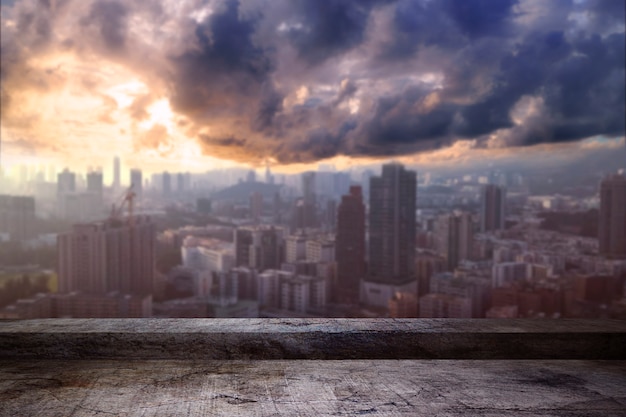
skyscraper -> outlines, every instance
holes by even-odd
[[[482,233],[492,231],[504,229],[505,205],[505,190],[497,185],[487,184],[481,191],[481,210],[480,219],[481,231]]]
[[[115,156],[114,161],[113,182],[113,186],[114,190],[119,190],[121,186],[120,177],[120,161],[119,157]]]
[[[327,230],[334,232],[336,227],[337,219],[337,203],[335,199],[331,199],[326,202],[326,209],[324,215],[324,225]]]
[[[369,245],[369,263],[368,280],[390,283],[409,281],[415,279],[416,206],[416,172],[407,170],[402,164],[397,163],[383,164],[382,175],[371,177],[370,182]]]
[[[440,254],[446,258],[447,269],[452,272],[459,264],[463,260],[470,259],[473,241],[473,222],[470,214],[465,212],[456,212],[451,214],[440,216],[437,220],[435,234],[437,250]]]
[[[365,275],[365,207],[363,201],[361,186],[351,186],[349,194],[343,196],[337,211],[337,229],[335,249],[336,253],[335,257],[337,264],[337,286],[336,297],[339,302],[357,303],[359,299],[359,289],[360,281]]]
[[[87,192],[82,199],[83,209],[86,213],[80,218],[87,219],[99,219],[105,206],[103,200],[103,176],[101,171],[92,171],[87,174]],[[78,219],[72,219],[75,221]]]
[[[92,171],[87,174],[87,190],[88,192],[96,194],[101,197],[103,193],[103,177],[101,172],[96,171]]]
[[[264,204],[263,195],[256,191],[250,194],[249,202],[250,206],[250,216],[253,220],[258,221],[263,213],[263,202]]]
[[[316,177],[315,172],[306,172],[301,175],[302,183],[303,203],[302,207],[303,221],[304,227],[317,227],[316,208]]]
[[[35,229],[35,223],[36,219],[35,212],[35,201],[34,197],[24,196],[20,196],[0,195],[0,232],[8,232],[10,240],[19,242],[33,237]]]
[[[169,196],[170,195],[172,190],[171,185],[171,177],[168,171],[162,173],[162,191],[165,196]]]
[[[143,192],[142,171],[138,169],[131,169],[130,172],[130,179],[133,190],[137,198],[141,199]]]
[[[267,166],[266,164],[265,178],[265,182],[268,184],[274,184],[274,177],[271,172],[269,164]]]
[[[626,178],[621,175],[614,175],[606,178],[601,182],[600,189],[599,235],[599,250],[602,255],[612,259],[626,259]]]
[[[61,173],[57,174],[57,193],[58,195],[70,192],[76,191],[76,175],[72,172],[65,168]]]
[[[176,176],[177,180],[177,191],[179,194],[184,192],[185,190],[185,183],[184,174],[179,172]]]

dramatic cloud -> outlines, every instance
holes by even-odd
[[[472,149],[501,149],[541,144],[556,145],[597,136],[613,138],[625,135],[625,21],[623,0],[440,0],[295,0],[124,0],[2,0],[0,58],[0,110],[3,151],[19,153],[30,151],[90,158],[108,152],[189,162],[197,151],[209,157],[254,164],[269,161],[281,163],[304,163],[337,156],[380,157],[406,155],[448,148],[462,154],[470,142]]]

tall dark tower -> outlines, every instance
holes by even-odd
[[[614,175],[606,178],[601,182],[600,189],[599,235],[599,250],[602,255],[612,259],[626,259],[626,178],[621,175]]]
[[[343,196],[337,211],[337,230],[335,247],[337,267],[337,286],[336,299],[340,302],[356,304],[359,300],[359,290],[360,280],[365,276],[365,207],[363,201],[361,186],[351,186],[349,194]]]
[[[397,283],[414,279],[415,271],[416,215],[416,172],[407,170],[402,164],[397,163],[384,164],[381,175],[370,178],[369,244],[369,263],[368,280],[389,283]]]
[[[318,227],[316,208],[317,210],[316,192],[316,179],[315,172],[306,172],[301,175],[302,181],[303,203],[302,207],[303,213],[303,219],[304,227]]]
[[[446,258],[448,271],[453,271],[459,265],[461,261],[471,259],[471,251],[473,239],[473,231],[474,227],[471,215],[465,212],[457,212],[441,216],[437,221],[435,227],[438,252]]]
[[[497,185],[489,184],[484,187],[481,191],[481,214],[480,218],[481,232],[486,232],[504,229],[504,220],[505,214],[504,210],[505,204],[505,190]]]

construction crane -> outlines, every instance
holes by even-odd
[[[110,216],[110,220],[122,221],[122,212],[126,203],[128,203],[128,222],[129,226],[133,227],[135,219],[134,218],[134,198],[136,194],[133,190],[133,184],[118,198],[117,202],[112,204]]]

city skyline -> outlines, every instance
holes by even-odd
[[[307,170],[321,162],[335,164],[339,169],[395,159],[406,164],[455,165],[505,160],[535,162],[585,158],[593,152],[624,152],[624,8],[620,1],[579,0],[551,5],[530,0],[486,2],[419,1],[327,2],[237,1],[135,2],[2,0],[1,18],[2,42],[0,54],[2,166],[10,168],[22,164],[52,164],[80,171],[94,165],[105,167],[105,182],[109,182],[111,159],[120,156],[124,174],[131,168],[141,168],[145,173],[247,166],[293,172]]]
[[[0,89],[0,306],[5,317],[124,314],[160,317],[279,317],[287,315],[323,317],[622,317],[626,312],[626,231],[623,220],[626,212],[625,20],[622,0],[564,0],[554,4],[535,0],[372,0],[366,1],[318,0],[155,0],[1,0]]]
[[[120,198],[114,186],[103,188],[101,172],[93,171],[85,178],[66,170],[57,175],[57,183],[37,183],[36,196],[0,195],[0,246],[9,254],[0,265],[0,277],[5,282],[21,281],[0,291],[4,301],[0,316],[17,318],[56,316],[93,317],[337,317],[530,317],[620,317],[624,314],[626,263],[624,218],[626,205],[624,169],[607,175],[605,168],[588,172],[579,180],[562,172],[555,176],[484,169],[475,173],[448,174],[418,173],[397,162],[359,173],[346,173],[327,166],[290,177],[267,175],[259,179],[253,171],[239,170],[239,177],[216,174],[151,176],[151,186],[141,190],[127,190]],[[59,286],[42,292],[42,285],[52,279]],[[55,249],[56,261],[45,257]],[[31,264],[32,260],[45,260],[45,265]],[[25,271],[16,277],[12,271]],[[39,270],[37,278],[28,277]]]

